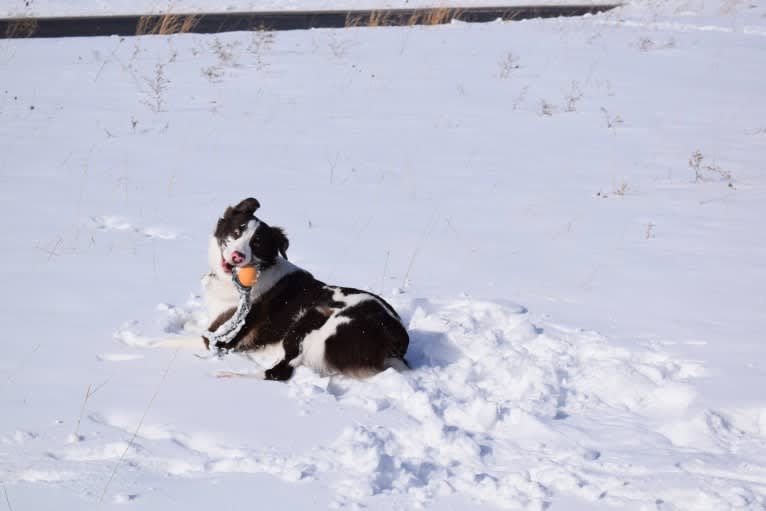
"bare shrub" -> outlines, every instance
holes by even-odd
[[[236,41],[225,43],[216,37],[210,44],[209,46],[218,59],[219,65],[223,66],[236,67],[238,64],[236,57],[237,57],[236,49],[240,43]]]
[[[525,102],[528,91],[529,86],[525,85],[519,92],[517,96],[513,101],[512,108],[514,111],[517,110],[521,103]]]
[[[625,196],[628,192],[630,188],[628,184],[628,183],[623,180],[618,186],[614,188],[613,193],[616,195],[621,196]]]
[[[641,37],[638,42],[638,47],[640,51],[644,52],[648,52],[654,50],[658,50],[674,48],[676,44],[675,39],[671,38],[664,43],[663,44],[659,44],[647,37]]]
[[[607,127],[614,130],[617,126],[621,126],[624,122],[620,115],[616,115],[612,116],[605,107],[601,107],[600,111],[601,110],[605,118],[606,123]]]
[[[145,78],[144,80],[148,87],[148,91],[143,102],[155,113],[163,112],[164,102],[163,95],[170,83],[170,80],[165,77],[165,68],[166,64],[156,64],[154,76],[151,78]]]
[[[695,173],[695,183],[713,180],[723,180],[727,181],[730,188],[734,188],[732,181],[732,176],[731,172],[725,170],[715,164],[704,164],[705,157],[699,149],[693,152],[688,161],[689,167],[693,169]]]
[[[248,46],[247,50],[255,56],[257,69],[262,70],[266,65],[263,59],[264,55],[270,48],[273,44],[274,40],[274,34],[271,32],[264,29],[260,29],[253,33],[250,44]]]
[[[577,102],[583,97],[583,93],[578,82],[573,80],[571,83],[571,89],[569,94],[565,96],[566,104],[566,112],[575,112]]]
[[[499,64],[500,69],[499,76],[502,79],[506,79],[514,69],[518,69],[519,67],[518,62],[519,58],[513,55],[513,53],[509,51],[500,61]]]
[[[645,235],[645,239],[652,239],[655,237],[654,234],[654,230],[655,224],[652,222],[648,222]]]
[[[346,52],[351,45],[350,41],[339,39],[336,36],[334,32],[328,44],[328,45],[334,57],[338,59],[342,59],[345,55]]]

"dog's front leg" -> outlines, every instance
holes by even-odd
[[[257,304],[253,304],[251,309],[245,319],[244,324],[229,342],[217,342],[210,346],[211,342],[207,337],[203,336],[203,341],[207,349],[215,349],[219,351],[225,351],[242,349],[243,345],[247,345],[247,341],[253,334],[253,326],[259,323],[260,315],[260,308]],[[219,315],[211,324],[207,331],[214,332],[235,315],[237,311],[237,307],[232,307]]]
[[[213,321],[208,328],[208,332],[214,332],[223,324],[227,321],[234,315],[236,311],[236,307],[232,307],[217,316]],[[206,349],[211,349],[210,345],[210,341],[207,337],[203,336],[202,337]]]

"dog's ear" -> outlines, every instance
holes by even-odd
[[[220,239],[224,235],[224,231],[226,230],[227,223],[226,219],[231,217],[234,213],[234,207],[228,206],[221,217],[217,220],[215,229],[214,234],[215,237]]]
[[[260,208],[260,204],[257,199],[251,197],[243,200],[238,204],[234,206],[234,210],[241,213],[245,213],[249,215],[255,214],[253,213]]]
[[[283,258],[288,259],[286,253],[289,246],[289,241],[284,232],[282,228],[276,227],[270,227],[272,238],[278,251],[282,256]]]

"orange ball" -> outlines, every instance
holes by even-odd
[[[237,279],[240,284],[245,287],[251,287],[255,284],[258,275],[257,271],[254,267],[250,266],[245,266],[240,268],[237,273]]]

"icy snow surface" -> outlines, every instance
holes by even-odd
[[[159,37],[0,41],[0,281],[2,285],[0,389],[0,508],[28,509],[258,509],[762,509],[766,504],[766,324],[766,172],[766,8],[759,2],[638,4],[605,15],[513,23]],[[202,349],[158,349],[161,340],[187,337],[207,326],[199,295],[209,233],[224,207],[250,194],[260,199],[262,220],[287,228],[291,260],[327,282],[379,291],[399,309],[411,334],[411,372],[388,371],[364,381],[319,376],[302,367],[287,385],[244,378],[216,379],[215,373],[252,374],[274,362],[272,354],[210,358]]]

